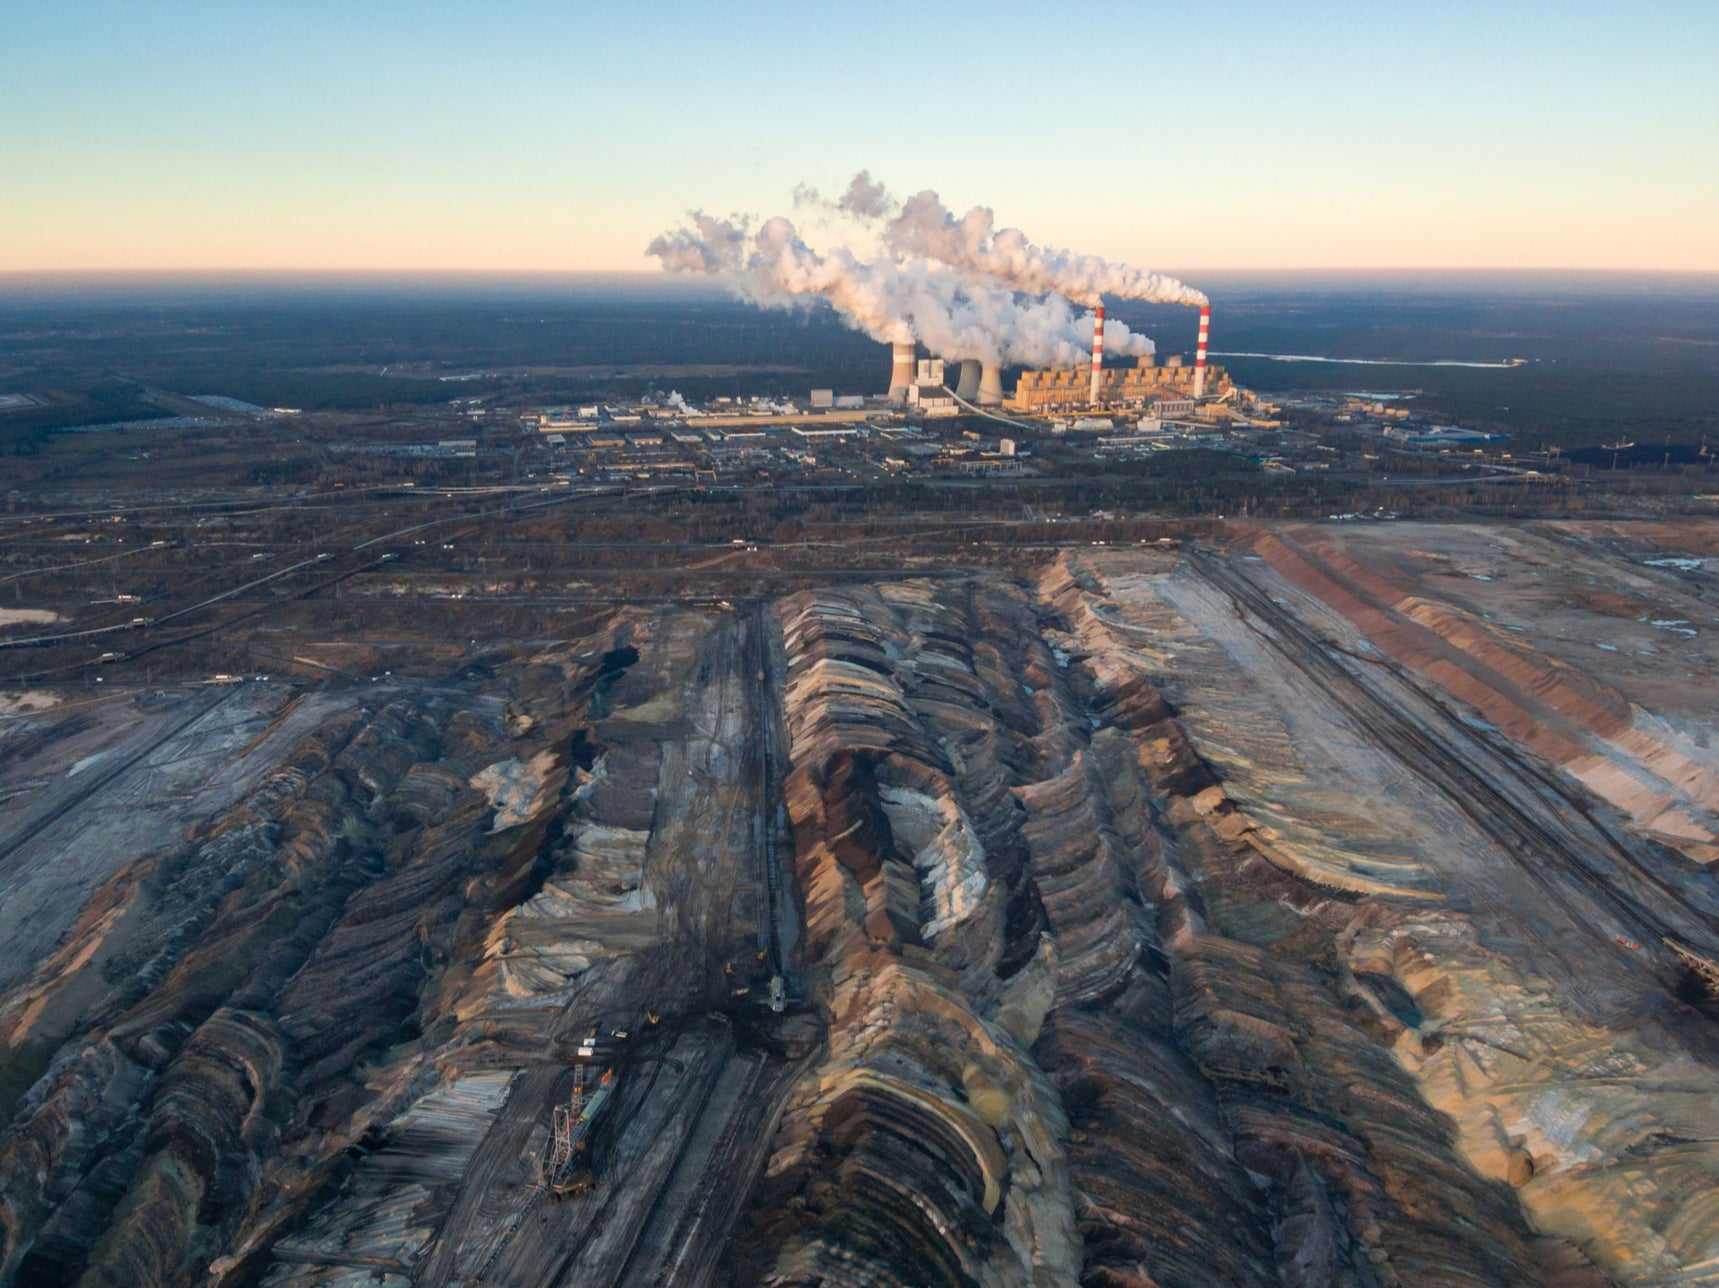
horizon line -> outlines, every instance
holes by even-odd
[[[56,278],[217,277],[480,277],[503,278],[538,277],[605,277],[693,283],[717,279],[669,272],[658,268],[528,268],[383,266],[375,267],[269,266],[184,266],[0,268],[0,279]],[[1397,274],[1516,273],[1542,275],[1657,276],[1719,277],[1719,268],[1679,268],[1612,266],[1479,264],[1467,265],[1394,264],[1390,265],[1357,265],[1162,266],[1162,271],[1178,274]]]

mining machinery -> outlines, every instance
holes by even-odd
[[[548,1152],[540,1164],[542,1188],[557,1198],[588,1192],[594,1186],[589,1162],[589,1134],[593,1124],[614,1092],[616,1077],[614,1068],[605,1069],[592,1086],[588,1076],[592,1065],[575,1065],[574,1087],[568,1104],[556,1106],[553,1114]]]

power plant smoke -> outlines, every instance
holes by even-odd
[[[668,270],[713,276],[761,308],[785,308],[825,299],[846,323],[884,344],[918,343],[944,358],[1002,365],[1065,366],[1078,362],[1093,342],[1094,313],[1076,314],[1074,304],[1097,308],[1104,294],[1160,302],[1200,304],[1206,297],[1172,278],[1104,260],[1032,245],[1018,229],[995,229],[991,211],[980,206],[957,220],[929,190],[899,204],[863,170],[833,203],[803,185],[795,191],[796,203],[854,219],[876,231],[886,253],[868,261],[842,245],[816,251],[787,217],[722,219],[694,210],[683,225],[655,237],[646,250]],[[1153,343],[1114,318],[1104,323],[1102,348],[1109,353],[1138,356],[1153,353]]]
[[[1209,302],[1205,294],[1172,277],[1093,256],[1033,244],[1019,228],[995,228],[995,214],[987,207],[977,206],[956,218],[932,190],[924,190],[907,199],[883,224],[880,237],[896,258],[922,258],[971,274],[986,276],[1018,290],[1036,293],[1055,292],[1081,304],[1096,308],[1104,295],[1147,302],[1204,307]],[[892,209],[893,203],[880,194],[870,208]],[[870,178],[862,173],[854,182]]]
[[[883,184],[872,180],[869,172],[861,170],[853,179],[841,198],[836,203],[838,210],[864,218],[881,218],[890,213],[893,205]]]
[[[806,244],[790,221],[777,215],[754,228],[748,219],[726,220],[695,211],[687,224],[655,238],[647,250],[670,270],[716,276],[742,297],[763,307],[788,307],[821,297],[848,323],[881,343],[922,342],[933,352],[953,358],[974,358],[994,364],[1066,365],[1079,359],[1091,336],[1092,317],[1078,318],[1067,300],[1054,295],[1029,299],[989,281],[974,281],[946,267],[921,262],[863,261],[841,246],[822,253]],[[1130,333],[1125,325],[1113,321],[1106,326],[1106,346],[1113,352],[1141,354],[1152,352],[1151,340]]]

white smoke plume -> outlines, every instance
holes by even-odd
[[[796,185],[792,194],[794,205],[798,208],[809,208],[823,215],[847,216],[864,221],[881,220],[896,213],[898,206],[881,182],[872,180],[869,171],[861,170],[851,181],[840,197],[832,201],[824,198],[819,189],[803,182]]]
[[[1148,302],[1197,306],[1208,304],[1206,295],[1172,277],[1093,256],[1033,244],[1019,228],[996,228],[993,210],[978,205],[959,217],[948,211],[935,191],[924,190],[907,199],[880,229],[883,242],[898,259],[924,258],[967,273],[986,276],[1019,290],[1035,293],[1056,292],[1080,304],[1095,307],[1105,295]],[[843,207],[859,215],[893,210],[895,204],[864,170],[855,179],[849,193],[863,185],[870,199],[867,208]]]
[[[1095,307],[1105,294],[1157,302],[1201,304],[1206,296],[1174,279],[1101,259],[1033,245],[1018,229],[995,229],[992,211],[979,206],[957,220],[929,190],[899,204],[863,170],[833,203],[805,184],[794,190],[795,204],[825,215],[845,216],[875,230],[886,253],[868,261],[842,245],[818,252],[804,240],[792,222],[779,216],[758,223],[744,215],[722,219],[694,210],[687,223],[655,238],[646,250],[669,270],[715,276],[739,295],[765,308],[795,307],[819,298],[828,302],[847,324],[883,343],[919,341],[940,356],[1002,365],[1065,366],[1081,362],[1090,348],[1094,315],[1076,316],[1073,304]],[[1120,355],[1152,354],[1155,346],[1116,318],[1106,320],[1105,351]]]
[[[746,257],[746,244],[750,236],[748,220],[738,216],[739,223],[717,219],[699,211],[688,212],[693,226],[674,229],[655,238],[645,252],[659,259],[667,271],[697,273],[720,276],[739,271]]]
[[[891,215],[896,208],[883,183],[872,180],[869,171],[862,170],[853,178],[843,196],[837,200],[836,205],[839,210],[866,219],[878,219]]]
[[[1128,356],[1140,356],[1156,353],[1155,342],[1144,335],[1135,333],[1120,319],[1107,317],[1104,329],[1104,353]],[[1077,328],[1087,339],[1089,344],[1094,323],[1096,319],[1095,314],[1089,312],[1080,319]]]
[[[807,244],[787,218],[773,217],[754,228],[748,219],[724,220],[693,211],[689,224],[660,235],[646,249],[668,269],[715,276],[744,298],[764,307],[789,307],[817,298],[826,299],[846,322],[882,343],[921,341],[933,352],[952,358],[975,358],[996,364],[1067,365],[1078,361],[1090,342],[1092,319],[1077,319],[1067,301],[1057,296],[1023,300],[1013,291],[990,282],[973,281],[949,268],[921,262],[863,261],[841,246],[820,253]],[[1137,336],[1131,351],[1126,328],[1117,323],[1119,351],[1141,352]]]

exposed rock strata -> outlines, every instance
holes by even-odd
[[[411,1102],[436,1072],[411,1050],[426,1027],[442,1022],[424,996],[449,969],[477,955],[494,896],[534,863],[543,825],[491,835],[495,809],[468,781],[511,744],[498,712],[432,695],[399,695],[376,709],[339,711],[294,746],[229,810],[206,821],[178,848],[122,867],[91,898],[63,945],[0,999],[0,1057],[10,1086],[24,1091],[0,1143],[0,1279],[134,1285],[203,1282],[211,1260],[245,1281],[265,1262],[255,1255],[344,1166],[347,1149]],[[551,791],[566,773],[564,754],[541,744],[526,755]],[[392,1086],[366,1082],[366,1067],[399,1057]]]
[[[1529,866],[1369,724],[1276,647],[1273,626],[1225,579],[1164,554],[1089,551],[1019,580],[992,575],[810,590],[769,606],[770,640],[725,610],[625,611],[587,638],[513,658],[483,695],[449,686],[342,699],[251,753],[241,790],[170,845],[114,861],[72,895],[59,942],[20,966],[0,1001],[0,1281],[29,1283],[326,1285],[394,1274],[426,1283],[600,1281],[651,1223],[655,1196],[699,1192],[703,1170],[675,1167],[679,1149],[764,1160],[717,1279],[725,1284],[1498,1285],[1710,1282],[1719,1254],[1712,1064],[1698,1014],[1668,995],[1661,946],[1623,947],[1581,917],[1555,852]],[[1367,570],[1323,561],[1381,631],[1375,654],[1313,599],[1293,604],[1386,699],[1430,702],[1379,659],[1421,645],[1531,721],[1495,734],[1548,754],[1599,736],[1631,752],[1700,824],[1703,747],[1569,664],[1532,679],[1528,646],[1425,594],[1385,602]],[[594,1195],[547,1206],[533,1190],[550,1108],[567,1100],[570,1052],[592,1025],[629,1023],[663,1013],[665,1038],[625,1074]],[[779,1024],[732,990],[784,943],[792,989],[813,1011]],[[767,938],[765,847],[777,825],[776,782],[799,937]],[[1690,892],[1680,926],[1704,917],[1694,832],[1673,864]],[[790,1083],[741,1130],[702,1113]],[[1648,832],[1675,831],[1674,812],[1618,790]],[[1261,562],[1242,571],[1288,602],[1297,594]],[[1499,784],[1517,810],[1535,789]]]
[[[1694,1124],[1719,1112],[1701,1021],[1678,1008],[1660,981],[1627,960],[1637,951],[1576,920],[1559,934],[1547,930],[1569,914],[1557,901],[1523,907],[1514,859],[1430,786],[1390,761],[1364,768],[1341,747],[1357,730],[1324,692],[1284,693],[1279,709],[1303,740],[1274,743],[1203,723],[1207,712],[1225,715],[1231,693],[1290,674],[1251,631],[1225,636],[1220,607],[1172,568],[1143,580],[1118,559],[1071,562],[1071,578],[1050,583],[1099,673],[1167,676],[1164,657],[1139,643],[1181,632],[1175,675],[1185,723],[1201,746],[1242,738],[1222,791],[1213,789],[1189,742],[1162,722],[1137,729],[1133,739],[1178,837],[1186,877],[1171,876],[1191,904],[1177,934],[1162,930],[1167,957],[1187,951],[1190,985],[1177,1004],[1193,1056],[1220,1085],[1239,1081],[1304,1106],[1343,1106],[1344,1130],[1382,1190],[1354,1171],[1342,1204],[1350,1214],[1371,1212],[1392,1266],[1408,1252],[1388,1246],[1413,1227],[1423,1268],[1465,1266],[1460,1250],[1439,1245],[1429,1211],[1487,1212],[1496,1232],[1514,1208],[1463,1177],[1475,1172],[1512,1188],[1539,1228],[1570,1243],[1518,1242],[1531,1269],[1562,1281],[1599,1274],[1570,1250],[1577,1245],[1622,1283],[1703,1282],[1700,1270],[1719,1249],[1719,1230],[1701,1197],[1714,1188],[1717,1158]],[[1369,830],[1305,807],[1319,795],[1294,784],[1324,760],[1354,766],[1385,827],[1373,833],[1405,862],[1395,883],[1365,886],[1366,853],[1340,856]],[[1262,855],[1256,826],[1225,826],[1232,795],[1303,815]],[[1581,867],[1560,871],[1549,853],[1531,882],[1555,877],[1574,894],[1594,888]],[[1530,1268],[1468,1264],[1463,1274],[1512,1283]],[[1346,1092],[1320,1082],[1319,1064],[1335,1060],[1345,1073]],[[1183,611],[1215,633],[1219,648],[1188,633]],[[1237,1141],[1242,1149],[1262,1110],[1250,1106]],[[1611,842],[1598,830],[1579,841],[1600,855]],[[1500,1231],[1484,1241],[1495,1256],[1510,1244]],[[1437,820],[1437,830],[1409,828],[1415,817]],[[1250,710],[1276,705],[1255,690]]]
[[[1627,812],[1645,830],[1704,865],[1719,867],[1719,758],[1577,666],[1534,648],[1476,613],[1405,591],[1404,585],[1358,564],[1332,537],[1314,528],[1255,534],[1252,544],[1285,578],[1338,611],[1383,652],[1425,674],[1458,701],[1468,704],[1514,739],[1572,773],[1599,796]],[[1652,616],[1653,606],[1643,602],[1644,616]]]
[[[1472,1171],[1448,1122],[1426,1103],[1342,973],[1336,943],[1355,894],[1300,879],[1226,798],[1147,677],[1100,619],[1101,597],[1082,589],[1063,567],[1049,573],[1035,598],[999,583],[808,594],[783,603],[793,769],[788,786],[812,963],[830,1025],[830,1054],[795,1095],[752,1218],[777,1255],[734,1272],[767,1283],[1211,1283],[1545,1283],[1548,1249],[1528,1231],[1511,1191]],[[950,889],[979,893],[958,920],[948,916]]]

